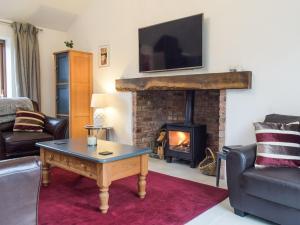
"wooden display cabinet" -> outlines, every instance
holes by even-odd
[[[66,117],[69,121],[69,129],[68,136],[74,138],[87,136],[87,132],[84,128],[85,125],[92,123],[92,111],[90,104],[93,87],[92,80],[93,80],[92,71],[92,66],[93,58],[92,53],[70,50],[63,51],[54,53],[55,58],[56,84],[56,117]]]

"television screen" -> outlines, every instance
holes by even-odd
[[[145,72],[158,71],[180,69],[184,69],[202,67],[202,26],[203,14],[197,15],[175,20],[139,29],[139,72]]]

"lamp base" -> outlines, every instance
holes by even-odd
[[[105,120],[104,109],[96,109],[94,113],[93,120],[94,118],[94,126],[97,127],[103,127],[104,125]]]

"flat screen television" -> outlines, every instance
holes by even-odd
[[[169,70],[198,68],[203,66],[202,55],[202,28],[203,14],[201,14],[179,19],[139,29],[139,72],[149,72]]]

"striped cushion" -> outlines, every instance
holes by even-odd
[[[16,113],[16,117],[14,126],[13,131],[32,132],[43,132],[45,116],[43,114],[36,112],[22,110],[18,110]]]
[[[265,122],[263,123],[254,123],[256,133],[257,147],[257,154],[255,164],[256,167],[300,167],[300,127],[299,123],[281,124],[283,123],[271,123]]]

